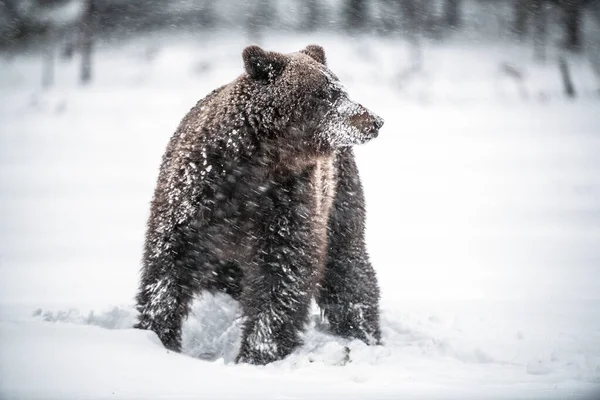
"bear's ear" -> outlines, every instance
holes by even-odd
[[[326,65],[326,58],[325,53],[323,47],[322,47],[318,45],[309,45],[303,50],[301,50],[301,53],[308,55],[316,61],[324,65]]]
[[[280,75],[288,60],[281,54],[273,52],[266,52],[258,46],[254,45],[244,48],[242,55],[246,72],[252,79],[263,80],[270,79]]]

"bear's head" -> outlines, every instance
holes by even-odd
[[[330,152],[338,148],[364,143],[376,137],[384,120],[358,103],[351,100],[336,76],[327,68],[324,50],[321,46],[311,45],[299,52],[287,54],[266,51],[257,46],[246,47],[243,52],[243,60],[246,73],[242,78],[249,86],[249,104],[253,105],[250,114],[255,116],[257,128],[267,131],[276,136],[280,143],[284,143],[298,151],[307,151],[319,154]]]

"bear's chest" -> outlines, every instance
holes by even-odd
[[[314,169],[313,182],[313,194],[314,198],[316,222],[322,228],[326,229],[329,215],[335,193],[335,186],[336,186],[333,162],[333,157],[328,157],[317,161]]]

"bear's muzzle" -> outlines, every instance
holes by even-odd
[[[350,117],[351,124],[359,130],[365,135],[365,142],[372,139],[376,138],[378,136],[379,130],[384,124],[384,120],[380,117],[372,113],[368,110],[361,105],[361,112],[355,114]]]

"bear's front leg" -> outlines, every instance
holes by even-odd
[[[236,361],[254,364],[266,364],[283,358],[288,355],[301,343],[300,334],[307,322],[309,309],[318,271],[318,241],[315,237],[314,219],[311,215],[314,197],[310,191],[310,181],[301,178],[275,183],[263,199],[264,211],[260,217],[257,237],[259,237],[258,255],[253,264],[246,269],[241,303],[246,319],[244,327],[241,349]]]
[[[328,320],[331,332],[343,337],[360,339],[369,344],[379,344],[381,339],[379,315],[379,288],[375,272],[369,260],[364,240],[365,222],[365,203],[361,184],[351,148],[340,149],[336,157],[337,181],[337,189],[329,219],[328,232],[328,247],[327,262],[320,292],[317,301]]]
[[[244,325],[241,349],[236,361],[254,364],[265,364],[282,359],[291,353],[301,342],[299,335],[307,321],[310,300],[308,286],[305,278],[294,265],[284,266],[264,265],[261,276],[255,276],[252,282],[247,282],[243,295],[242,304],[246,320]]]
[[[146,237],[145,251],[139,291],[137,297],[138,322],[134,328],[154,331],[167,349],[179,352],[181,348],[181,336],[182,322],[187,315],[194,295],[198,290],[199,283],[197,271],[198,267],[203,264],[204,259],[199,256],[204,253],[193,246],[194,241],[181,229],[171,231],[168,235],[160,234],[154,229],[157,225],[151,221]]]

